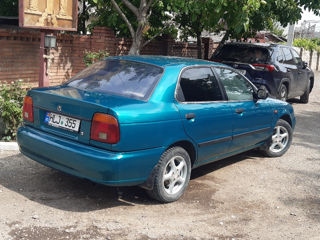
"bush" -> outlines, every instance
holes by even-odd
[[[317,40],[319,39],[307,39],[297,38],[299,39],[294,39],[293,45],[297,47],[303,48],[310,51],[313,51],[318,49],[317,46],[320,45],[320,41]]]
[[[22,121],[22,112],[24,96],[26,95],[26,90],[22,88],[22,81],[21,80],[10,83],[12,84],[6,84],[0,85],[0,119],[1,117],[3,122],[4,128],[4,135],[2,136],[2,140],[7,141],[16,140],[16,135],[17,129]]]
[[[91,51],[85,51],[84,62],[86,65],[87,66],[88,66],[94,63],[95,62],[100,60],[104,58],[109,56],[109,53],[105,50],[101,50],[97,52]]]

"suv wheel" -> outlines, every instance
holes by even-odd
[[[164,152],[161,157],[157,165],[155,170],[153,190],[147,190],[148,195],[153,198],[161,202],[167,203],[172,202],[177,200],[181,197],[188,185],[190,179],[191,171],[191,161],[189,155],[186,150],[180,147],[173,147]]]
[[[287,85],[281,84],[279,95],[280,100],[285,101],[287,100],[288,94],[288,90],[286,86]]]
[[[305,103],[305,104],[309,102],[310,87],[310,79],[308,82],[308,85],[306,90],[302,96],[300,96],[300,101],[301,103]]]

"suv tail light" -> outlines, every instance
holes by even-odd
[[[271,72],[275,70],[275,67],[273,65],[261,64],[252,64],[252,66],[254,66],[256,70],[264,71],[268,71]]]
[[[120,137],[119,124],[117,119],[114,117],[110,115],[101,113],[95,113],[93,119],[92,118],[91,131],[90,138],[93,140],[105,143],[114,144],[120,141]]]
[[[33,123],[34,122],[33,113],[33,102],[32,97],[28,96],[25,96],[24,100],[23,109],[23,118],[28,121]]]

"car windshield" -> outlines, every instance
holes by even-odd
[[[221,50],[215,57],[216,58],[223,61],[243,62],[246,63],[266,63],[268,60],[269,53],[267,49],[265,48],[259,47],[232,45],[225,45]]]
[[[96,63],[85,69],[72,78],[66,85],[72,87],[84,90],[102,92],[114,94],[136,99],[145,100],[149,98],[156,84],[162,75],[163,69],[153,65],[131,61],[119,60],[104,60]]]

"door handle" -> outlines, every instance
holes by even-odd
[[[186,116],[184,117],[188,120],[193,119],[197,116],[193,113],[188,113],[184,115]]]
[[[236,113],[240,114],[244,112],[244,109],[242,108],[238,108],[237,110],[236,108]]]
[[[287,69],[287,72],[291,72],[291,69]]]
[[[302,71],[298,71],[298,74],[302,74]]]

